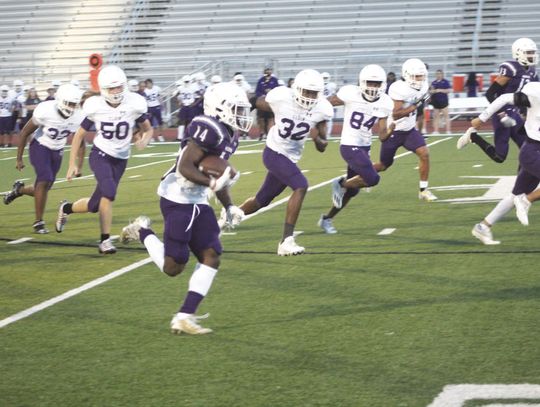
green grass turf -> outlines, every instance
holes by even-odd
[[[200,311],[212,313],[207,323],[216,332],[204,337],[178,337],[168,333],[168,322],[183,299],[192,265],[176,280],[166,277],[149,264],[0,330],[1,406],[388,406],[425,407],[449,383],[540,383],[538,245],[537,209],[530,209],[531,226],[523,228],[511,213],[493,231],[501,246],[484,246],[470,236],[470,230],[495,204],[469,204],[425,203],[417,201],[417,159],[411,155],[398,159],[370,194],[363,192],[334,220],[338,235],[323,235],[315,223],[330,206],[330,185],[312,191],[307,195],[296,230],[304,231],[297,241],[308,249],[306,255],[282,259],[275,254],[283,223],[285,206],[280,205],[243,223],[233,235],[223,236],[224,253],[219,274]],[[123,248],[116,255],[104,257],[97,254],[98,223],[96,215],[71,216],[64,234],[32,235],[33,201],[24,197],[2,208],[1,239],[34,238],[33,242],[10,246],[0,240],[0,320],[148,256],[139,243]],[[468,175],[514,175],[517,165],[515,146],[504,165],[490,163],[474,145],[457,153],[454,139],[432,146],[432,186],[493,182],[459,178]],[[171,164],[167,162],[125,172],[114,208],[114,232],[140,213],[153,217],[158,235],[163,228],[155,191],[161,175]],[[344,167],[335,142],[323,155],[308,144],[301,165],[312,186],[341,174]],[[232,191],[237,204],[255,193],[265,174],[259,153],[234,156],[231,162],[241,171],[254,171],[242,177]],[[88,196],[94,188],[93,179],[57,184],[51,191],[45,222],[52,228],[58,200]],[[7,191],[18,174],[12,160],[2,160],[0,190]],[[437,192],[441,199],[482,195],[486,190]],[[128,167],[171,158],[133,157]],[[144,153],[172,153],[174,145],[154,147]],[[382,228],[397,228],[389,237],[376,235]],[[34,179],[31,166],[21,176]],[[379,146],[375,143],[372,156],[377,158]],[[0,157],[15,156],[11,150]]]

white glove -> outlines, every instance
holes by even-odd
[[[237,226],[241,223],[244,218],[245,214],[244,214],[243,210],[236,206],[232,205],[226,209],[226,211],[227,223],[233,228]]]
[[[239,180],[240,176],[240,172],[238,170],[235,175],[231,180],[230,185],[229,183],[229,187],[231,187]]]
[[[216,192],[221,190],[224,188],[228,187],[231,183],[233,179],[230,176],[231,168],[229,165],[218,179],[211,177],[210,185],[209,186],[212,191]]]
[[[516,120],[509,116],[503,113],[500,118],[500,121],[502,125],[506,128],[512,127],[516,125]]]

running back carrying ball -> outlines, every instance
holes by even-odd
[[[215,178],[219,178],[230,164],[225,160],[216,155],[207,155],[200,161],[199,166],[199,170],[208,176]],[[236,171],[231,165],[230,177],[233,178],[236,176]]]

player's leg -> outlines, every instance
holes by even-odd
[[[534,191],[538,185],[540,178],[540,142],[529,141],[523,144],[519,154],[520,170],[516,183],[512,192],[515,196],[514,203],[516,210],[516,214],[520,222],[524,225],[528,225],[528,212],[533,201],[537,199],[539,193]]]
[[[449,114],[449,110],[448,106],[442,109],[444,121],[445,121],[446,134],[451,134],[451,122]]]
[[[432,134],[439,134],[440,122],[441,109],[435,108],[434,107],[432,111],[433,115],[433,130]]]
[[[77,153],[77,172],[74,177],[78,177],[82,176],[82,170],[84,162],[85,155],[86,149],[86,143],[84,139],[81,142],[79,149]]]
[[[429,183],[430,162],[429,151],[424,138],[418,130],[412,128],[408,133],[403,145],[406,149],[415,153],[419,160],[419,199],[427,201],[434,201],[438,198],[428,189]]]
[[[392,135],[385,141],[381,144],[381,148],[380,153],[379,162],[375,163],[374,167],[377,172],[381,172],[387,170],[393,164],[396,151],[401,145],[402,147],[405,137],[404,132],[398,132],[394,131]]]

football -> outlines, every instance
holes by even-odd
[[[210,176],[215,178],[219,178],[223,173],[228,166],[230,166],[229,162],[215,155],[207,155],[200,161],[199,166],[199,170],[205,174],[205,175]],[[233,178],[236,174],[236,170],[231,166],[231,170],[230,177]]]

